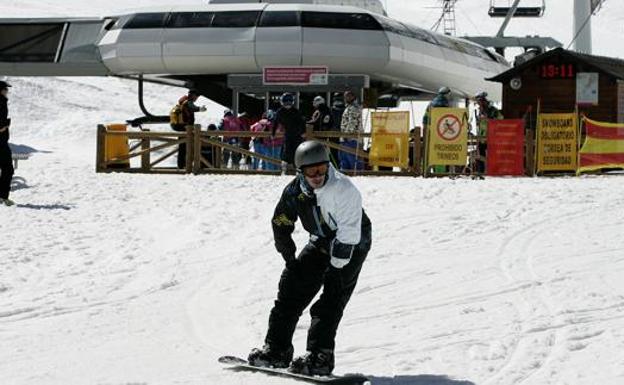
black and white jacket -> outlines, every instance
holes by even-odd
[[[286,261],[294,259],[296,251],[296,246],[291,236],[294,230],[296,220],[300,219],[304,228],[310,235],[310,242],[318,246],[322,252],[329,254],[331,263],[335,268],[342,268],[348,263],[356,248],[361,248],[367,251],[371,244],[371,222],[362,207],[362,199],[359,191],[347,176],[337,171],[330,165],[325,185],[321,188],[312,191],[307,185],[303,177],[299,175],[285,188],[275,210],[272,222],[276,248],[283,256]]]

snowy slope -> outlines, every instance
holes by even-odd
[[[93,173],[92,152],[80,148],[38,144],[38,148],[52,151],[24,163],[18,174],[28,181],[13,194],[21,206],[1,211],[0,226],[2,235],[0,267],[0,374],[4,384],[257,384],[257,375],[224,371],[214,360],[224,353],[246,354],[249,348],[261,343],[282,262],[272,247],[269,219],[279,193],[288,178],[97,175]],[[338,372],[361,371],[374,377],[374,384],[426,384],[430,374],[442,384],[457,384],[446,377],[478,384],[621,384],[624,379],[624,241],[621,236],[624,225],[624,185],[619,177],[559,179],[490,179],[486,181],[356,178],[374,225],[374,245],[338,336]],[[298,352],[302,351],[308,318],[305,314],[294,341]],[[261,384],[289,384],[287,380],[267,378]]]
[[[0,211],[0,380],[5,385],[40,384],[224,384],[294,384],[288,380],[223,370],[215,360],[224,353],[245,355],[250,348],[261,344],[282,263],[272,246],[269,218],[287,177],[106,175],[94,173],[95,124],[139,116],[134,83],[118,79],[30,78],[12,80],[13,142],[28,145],[41,151],[20,164],[14,197],[20,206]],[[364,372],[380,385],[623,384],[624,378],[624,179],[616,176],[550,179],[518,179],[492,178],[482,181],[434,179],[355,178],[373,223],[374,244],[338,335],[337,372]],[[126,5],[121,1],[91,1],[88,10],[81,1],[25,1],[0,3],[1,14],[100,14]],[[145,101],[154,112],[166,112],[179,95],[180,89],[148,85]],[[294,342],[299,353],[304,347],[308,315],[304,314]],[[209,112],[198,116],[204,124],[217,118],[223,109],[212,104]],[[400,13],[398,2],[389,1],[390,12]],[[297,231],[299,245],[306,235]]]

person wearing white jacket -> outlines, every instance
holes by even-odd
[[[249,363],[256,366],[287,367],[292,372],[315,375],[329,375],[334,367],[334,352],[336,332],[345,308],[356,285],[361,268],[371,246],[371,222],[362,207],[362,199],[359,191],[348,177],[335,170],[329,159],[329,152],[322,143],[315,141],[305,141],[297,147],[294,158],[297,175],[285,188],[275,210],[272,222],[275,244],[286,265],[281,275],[277,297],[269,319],[269,326],[263,349],[253,349],[248,358]],[[300,316],[322,287],[323,293],[310,309],[312,320],[308,334],[306,354],[293,360],[292,338]],[[310,236],[309,241],[297,256],[292,236],[297,218]]]

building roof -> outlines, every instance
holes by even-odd
[[[594,67],[603,72],[617,79],[624,79],[624,60],[609,57],[584,54],[560,48],[556,48],[535,57],[494,77],[485,80],[504,83],[536,64],[553,57],[559,56],[581,62]]]

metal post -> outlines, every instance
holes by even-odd
[[[266,92],[265,95],[265,111],[268,111],[270,108],[270,92]]]
[[[106,139],[106,127],[103,125],[97,125],[97,133],[96,156],[96,172],[101,172],[105,171],[106,167],[105,143]]]
[[[591,54],[592,50],[591,19],[591,7],[590,0],[574,0],[574,32],[573,36],[574,40],[574,50],[582,53]]]
[[[141,154],[141,166],[142,172],[146,173],[150,171],[151,165],[151,153],[152,152],[148,151],[150,147],[150,138],[146,137],[141,139],[141,151],[146,151]]]
[[[144,104],[144,83],[143,76],[141,73],[138,77],[138,95],[139,107],[146,117],[153,118],[154,116],[148,111],[147,110]]]
[[[515,13],[518,7],[520,0],[515,0],[512,6],[509,10],[496,36],[497,37],[502,37],[504,36],[504,32],[508,24]]]
[[[232,112],[236,115],[234,116],[238,116],[239,110],[239,92],[236,88],[234,91],[233,89],[232,108]]]
[[[198,174],[201,169],[201,151],[202,147],[201,138],[201,125],[197,124],[193,126],[193,148],[194,146],[193,155],[193,163],[192,167],[193,171],[193,174]]]
[[[296,92],[296,102],[295,106],[298,110],[300,107],[300,92],[298,92],[300,91]]]
[[[186,135],[182,137],[186,142],[186,148],[185,171],[187,173],[193,173],[194,145],[193,138],[194,130],[194,126],[186,126]]]

